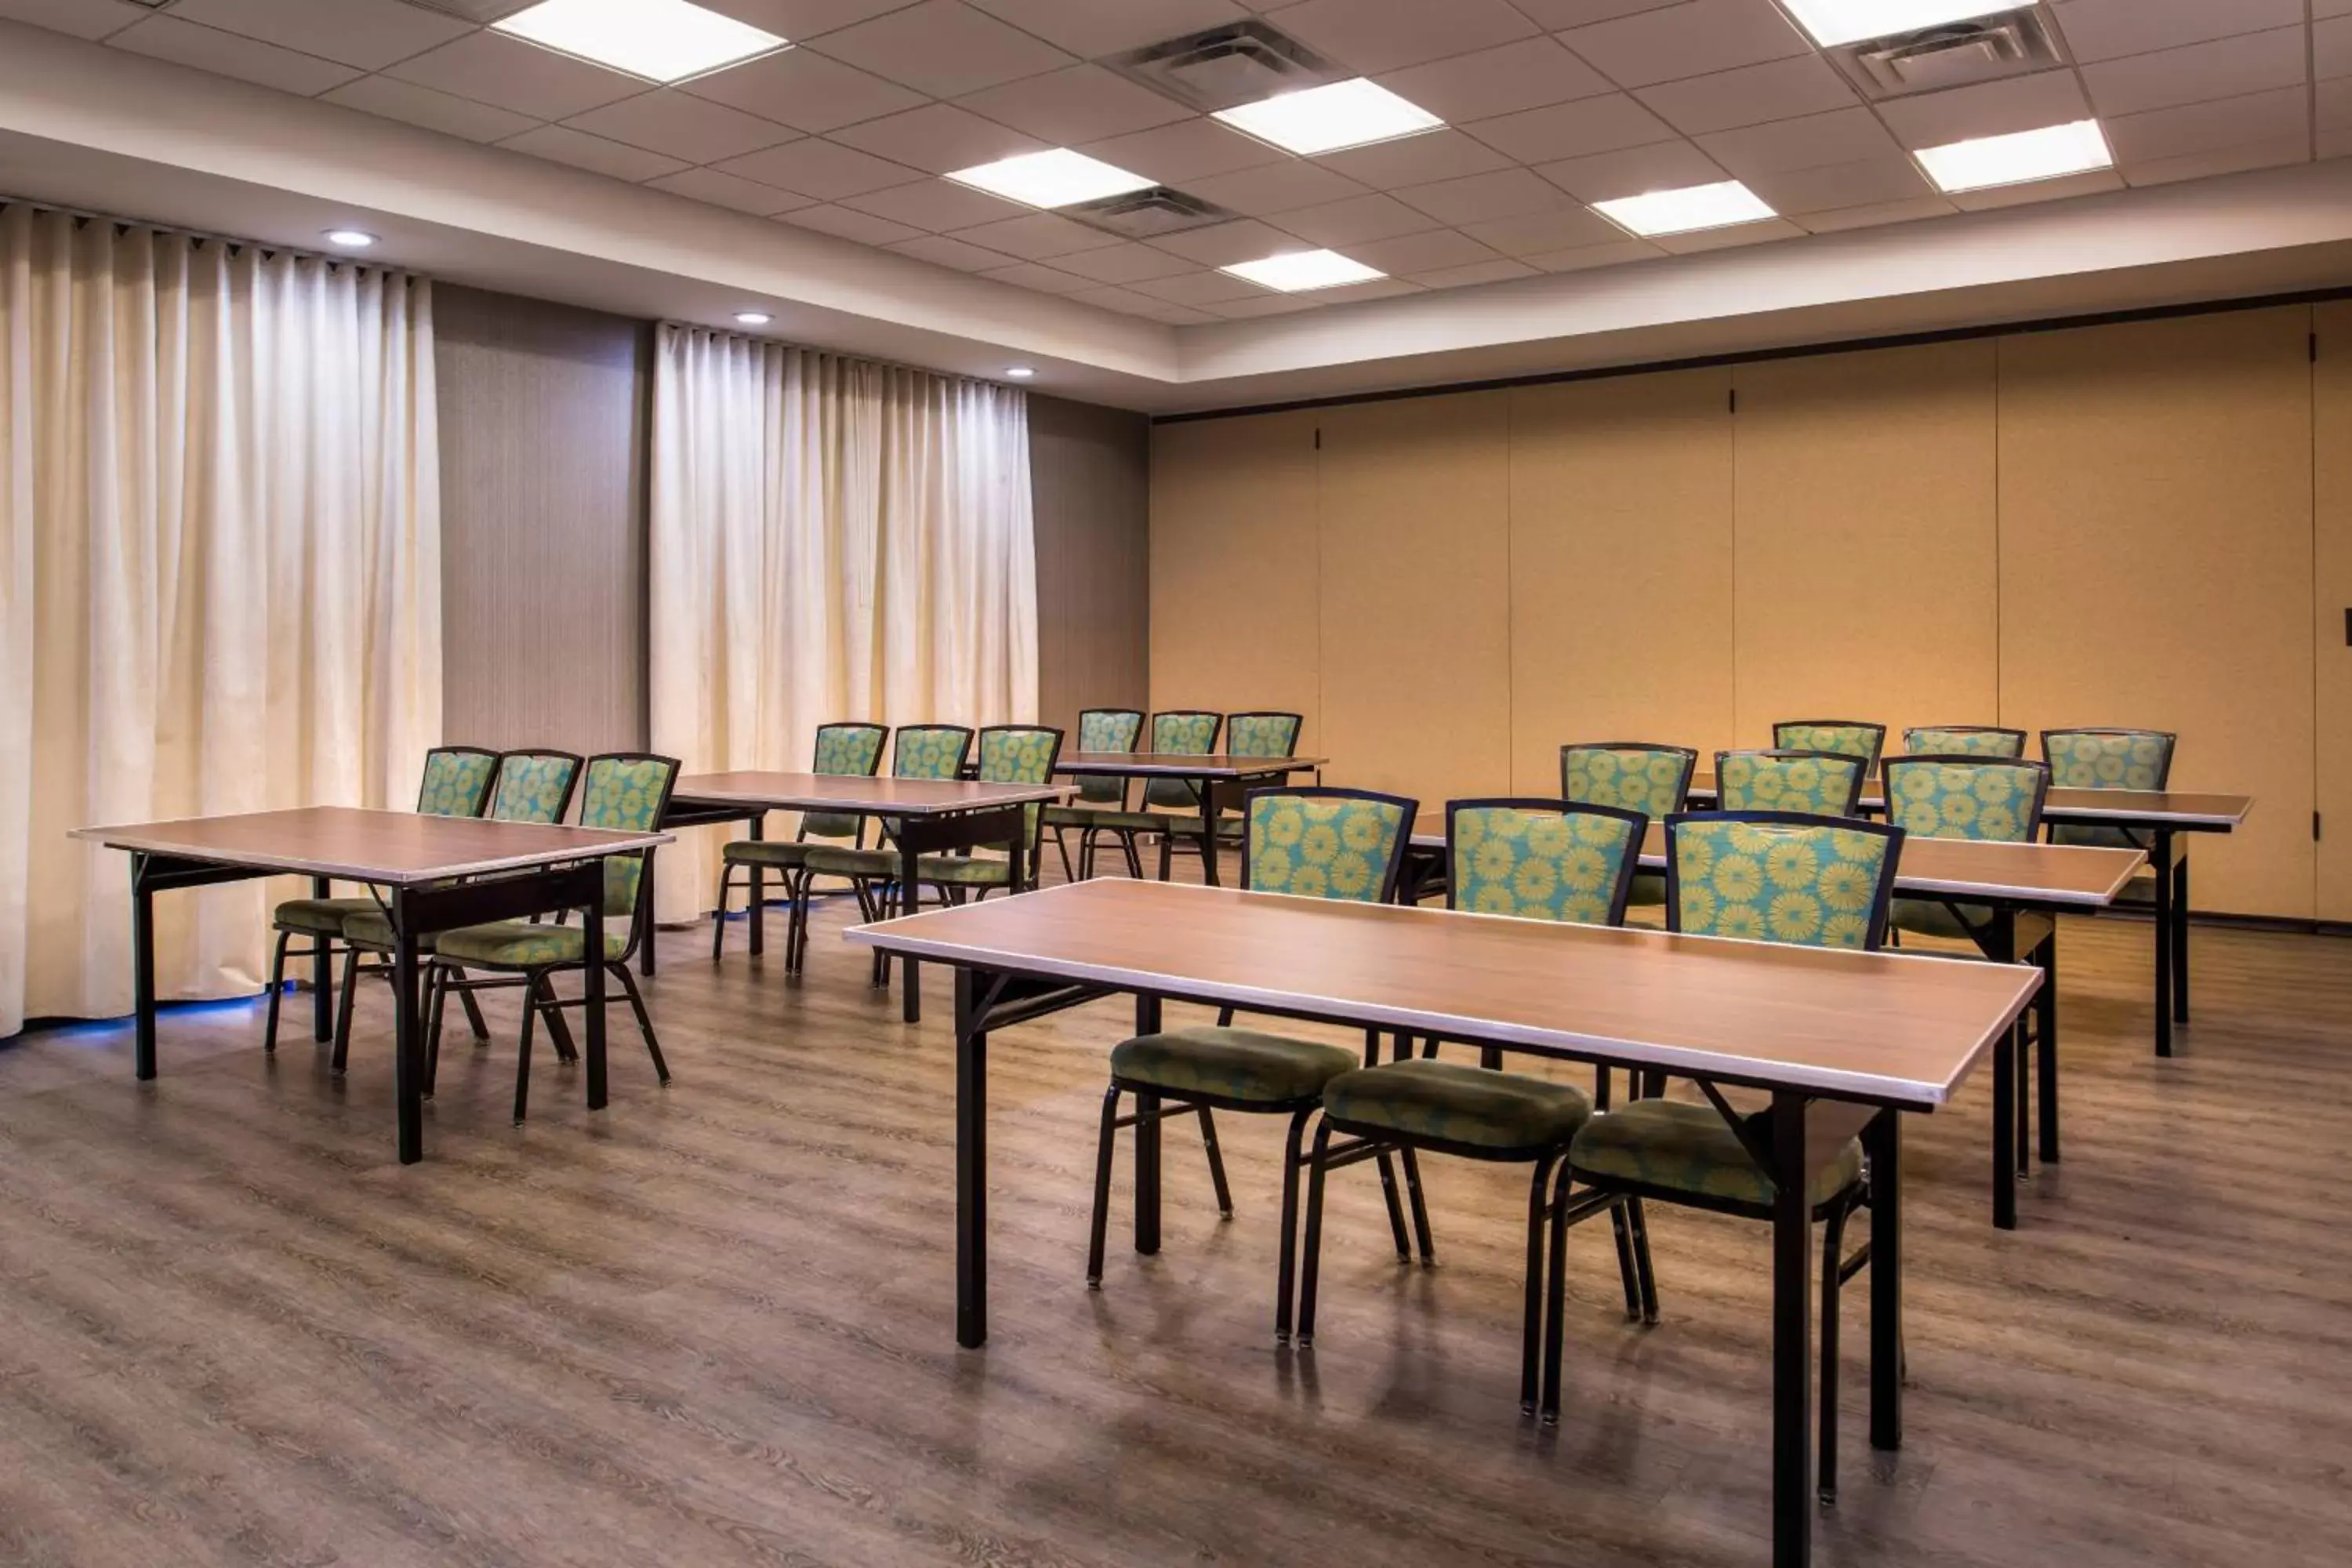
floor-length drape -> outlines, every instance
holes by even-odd
[[[65,837],[74,826],[320,804],[410,805],[424,751],[439,738],[440,688],[438,479],[428,285],[394,273],[9,205],[0,208],[0,1036],[31,1017],[117,1016],[130,1008],[128,858]],[[268,899],[287,885],[255,881],[159,900],[157,993],[167,1000],[251,993],[264,978]]]
[[[980,724],[1034,721],[1036,705],[1036,600],[1025,398],[1019,391],[683,327],[664,326],[657,342],[651,506],[651,744],[695,771],[805,768],[815,727],[835,720]],[[700,851],[665,855],[657,891],[661,919],[687,919],[708,908],[714,885],[715,838]]]

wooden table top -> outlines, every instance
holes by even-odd
[[[850,942],[939,961],[1470,1040],[1920,1110],[1943,1104],[2035,994],[2040,973],[2029,966],[1821,949],[1105,878],[851,929]]]
[[[1075,775],[1174,776],[1192,778],[1235,778],[1283,774],[1314,769],[1328,760],[1318,757],[1267,758],[1221,754],[1130,752],[1073,752],[1058,758],[1055,772]]]
[[[906,816],[932,816],[1063,799],[1075,793],[1073,786],[1049,784],[1042,785],[751,771],[679,777],[672,793],[673,805],[713,805]]]
[[[672,835],[660,832],[629,832],[333,806],[314,807],[74,830],[70,836],[115,847],[221,865],[337,878],[391,887],[598,858],[672,842]]]
[[[1898,856],[1896,890],[1905,895],[1924,894],[2093,909],[2107,908],[2147,860],[2137,849],[1962,840],[1907,836]],[[1446,847],[1445,816],[1441,813],[1425,813],[1416,819],[1412,841],[1415,848],[1443,853]],[[1666,862],[1664,825],[1651,823],[1639,858],[1643,869],[1664,871]]]
[[[2241,825],[2252,807],[2252,797],[2239,795],[2111,789],[2053,788],[2046,794],[2043,820],[2075,825],[2143,825],[2229,831]],[[1693,798],[1716,799],[1716,780],[1711,772],[1694,773],[1688,792]],[[1864,784],[1860,805],[1874,810],[1885,809],[1884,785],[1874,780]]]

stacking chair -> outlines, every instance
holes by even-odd
[[[1042,860],[1043,804],[1032,803],[1024,807],[1025,833],[1020,864],[984,853],[928,854],[918,857],[918,879],[940,890],[942,900],[953,904],[982,899],[992,889],[1034,884]],[[981,783],[1044,784],[1051,782],[1065,732],[1055,727],[1001,725],[980,729],[977,778]]]
[[[1885,738],[1885,725],[1865,721],[1837,720],[1818,720],[1775,722],[1773,749],[1786,751],[1809,751],[1860,758],[1864,762],[1864,778],[1876,772]]]
[[[1077,778],[1076,805],[1050,805],[1045,813],[1044,826],[1050,832],[1063,865],[1066,879],[1087,879],[1093,875],[1094,837],[1088,830],[1096,817],[1104,813],[1126,811],[1129,781],[1121,777],[1093,775]],[[1139,710],[1095,708],[1080,712],[1077,751],[1087,753],[1131,753],[1135,751],[1145,716]],[[1130,877],[1142,876],[1132,837],[1121,839]],[[1080,831],[1080,849],[1075,870],[1065,835],[1071,827]]]
[[[1344,1047],[1232,1025],[1234,1009],[1222,1010],[1217,1025],[1162,1029],[1160,998],[1145,995],[1138,1001],[1139,1033],[1114,1047],[1101,1117],[1087,1268],[1088,1287],[1100,1289],[1116,1135],[1119,1128],[1138,1128],[1138,1173],[1157,1168],[1160,1124],[1170,1117],[1197,1114],[1219,1213],[1230,1220],[1232,1202],[1217,1140],[1213,1110],[1289,1117],[1285,1156],[1276,1332],[1279,1342],[1290,1336],[1301,1148],[1307,1121],[1321,1105],[1327,1083],[1360,1065],[1359,1056]],[[1361,791],[1315,788],[1253,791],[1245,802],[1243,877],[1244,888],[1352,901],[1385,902],[1394,896],[1418,803]],[[1385,1149],[1379,1153],[1385,1197],[1400,1257],[1411,1256],[1391,1159]],[[1361,1063],[1377,1059],[1378,1034],[1370,1032]],[[1120,1116],[1121,1098],[1135,1096],[1135,1113]]]
[[[1277,710],[1231,713],[1225,717],[1224,755],[1249,758],[1286,758],[1295,754],[1297,740],[1303,723],[1303,715]],[[1202,845],[1196,817],[1192,824],[1181,824],[1171,832],[1163,832],[1160,841],[1160,879],[1168,879],[1173,852],[1181,847],[1202,855],[1209,851]],[[1217,829],[1220,842],[1239,843],[1243,833],[1238,805],[1221,803]]]
[[[730,838],[722,849],[722,874],[713,914],[713,962],[721,958],[730,889],[738,869],[744,871],[748,900],[747,917],[756,934],[763,929],[766,900],[762,884],[767,871],[777,872],[793,912],[786,937],[786,973],[796,971],[799,950],[797,922],[802,905],[793,894],[793,882],[801,873],[813,842],[847,840],[853,848],[862,844],[865,817],[849,814],[803,813],[794,839]],[[819,726],[814,738],[811,773],[823,775],[872,777],[877,774],[889,727],[864,722],[835,722]]]
[[[291,937],[305,937],[309,945],[293,955],[316,958],[319,982],[323,986],[331,969],[333,944],[342,937],[345,922],[354,915],[375,912],[380,908],[372,893],[352,897],[306,898],[283,901],[275,908],[272,927],[276,931],[265,1022],[265,1051],[274,1053],[286,962]],[[426,755],[415,810],[420,814],[471,817],[479,816],[489,801],[499,754],[476,747],[446,746],[431,749]],[[341,1046],[339,1038],[335,1068],[341,1070]]]
[[[2158,792],[2167,789],[2177,738],[2172,732],[2126,729],[2045,730],[2041,736],[2042,752],[2051,770],[2051,787],[2065,789],[2116,789]],[[2115,827],[2053,824],[2049,838],[2055,843],[2152,849],[2152,837]]]
[[[871,921],[881,917],[876,891],[898,872],[899,857],[886,845],[896,830],[896,820],[885,818],[880,826],[885,846],[871,847],[826,844],[810,845],[789,888],[792,900],[790,968],[797,970],[804,964],[814,879],[821,874],[848,878],[864,919]],[[893,746],[893,776],[899,779],[951,781],[962,778],[974,731],[964,726],[934,724],[899,727]],[[878,985],[887,977],[886,958],[877,952],[874,960],[874,979]]]
[[[1697,756],[1694,749],[1637,742],[1569,743],[1561,748],[1562,797],[1572,803],[1607,805],[1641,812],[1655,822],[1684,810]],[[1636,870],[1629,896],[1629,907],[1662,908],[1665,900],[1664,879],[1661,874]]]
[[[1576,1133],[1593,1114],[1593,1101],[1580,1089],[1547,1079],[1424,1058],[1347,1070],[1327,1082],[1311,1155],[1297,1327],[1298,1344],[1311,1346],[1315,1326],[1325,1176],[1328,1171],[1394,1151],[1405,1163],[1423,1262],[1434,1261],[1413,1157],[1420,1151],[1533,1166],[1528,1216],[1521,1402],[1527,1415],[1536,1412],[1545,1237],[1554,1171]],[[1448,907],[1516,918],[1588,924],[1621,925],[1648,819],[1640,810],[1536,798],[1452,801],[1447,807]],[[1603,1202],[1617,1225],[1629,1316],[1640,1315],[1642,1295],[1633,1267],[1628,1202],[1613,1195]]]
[[[1788,813],[1725,813],[1668,819],[1669,930],[1822,947],[1874,951],[1885,939],[1902,827],[1862,821],[1833,823]],[[1555,1194],[1543,1410],[1546,1420],[1557,1420],[1564,1321],[1565,1230],[1613,1198],[1627,1201],[1645,1318],[1656,1321],[1656,1299],[1641,1205],[1651,1200],[1770,1222],[1774,1194],[1769,1177],[1748,1149],[1761,1119],[1737,1111],[1713,1082],[1699,1081],[1706,1104],[1648,1097],[1593,1116],[1574,1136]],[[1856,1138],[1843,1143],[1812,1177],[1807,1196],[1814,1217],[1824,1224],[1821,1320],[1820,1489],[1825,1502],[1834,1492],[1840,1288],[1869,1262],[1867,1244],[1848,1258],[1843,1250],[1845,1224],[1870,1198],[1862,1142]]]
[[[1914,837],[2030,844],[2037,837],[2051,775],[2047,763],[1977,755],[1949,754],[1889,758],[1885,764],[1889,819]],[[1900,898],[1894,900],[1890,922],[1895,931],[1980,942],[1994,916],[1988,907],[1947,900]]]
[[[1142,834],[1161,834],[1197,821],[1201,800],[1193,784],[1181,778],[1156,777],[1144,780],[1142,810],[1126,810],[1123,793],[1119,808],[1089,811],[1081,836],[1081,864],[1090,866],[1099,834],[1118,839],[1133,873],[1141,875],[1137,841]],[[1156,754],[1213,755],[1223,723],[1223,714],[1202,710],[1164,710],[1151,715],[1150,752]],[[1162,855],[1160,874],[1162,880],[1168,876],[1168,858]]]
[[[520,977],[524,994],[513,1116],[519,1125],[526,1116],[534,1017],[543,1013],[560,1057],[574,1054],[562,1008],[585,1005],[584,998],[560,998],[553,976],[599,961],[620,985],[633,1010],[660,1082],[669,1082],[668,1069],[628,962],[643,941],[649,940],[652,911],[646,894],[645,855],[638,853],[604,858],[602,912],[607,923],[601,954],[588,954],[583,926],[518,920],[497,921],[445,931],[436,937],[426,1029],[428,1042],[437,1042],[446,994],[471,969]],[[626,831],[650,831],[661,823],[680,766],[675,759],[645,753],[606,753],[586,762],[580,826]]]
[[[1906,753],[1912,755],[1966,755],[2013,760],[2023,756],[2027,737],[2023,731],[1990,726],[1951,725],[1907,728],[1904,732]]]
[[[1717,752],[1716,761],[1719,808],[1727,813],[1755,810],[1801,813],[1826,816],[1856,816],[1869,763],[1851,753],[1774,750]]]

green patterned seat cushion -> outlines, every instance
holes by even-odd
[[[803,863],[812,874],[848,877],[888,877],[897,874],[903,865],[898,850],[887,848],[857,848],[829,845],[809,845]]]
[[[1282,758],[1293,755],[1301,717],[1288,713],[1233,714],[1227,721],[1226,753],[1230,755],[1256,758]]]
[[[589,763],[580,821],[582,826],[625,831],[648,831],[657,826],[663,803],[675,773],[675,763],[666,759],[601,757]],[[604,884],[604,914],[611,919],[633,916],[643,871],[643,858],[634,854],[604,857],[603,863]]]
[[[1480,912],[1584,924],[1606,923],[1626,858],[1638,853],[1638,826],[1626,819],[1595,813],[1548,811],[1524,807],[1461,805],[1450,814],[1452,879],[1456,908]]]
[[[1664,906],[1667,900],[1666,878],[1661,873],[1637,870],[1631,884],[1627,903],[1629,907],[1656,908]]]
[[[1077,750],[1089,753],[1132,753],[1139,736],[1144,715],[1134,710],[1088,710],[1080,714]],[[1076,780],[1080,800],[1099,803],[1124,803],[1128,780],[1119,776],[1088,775]],[[1048,822],[1059,820],[1049,811]]]
[[[870,777],[877,771],[880,754],[887,732],[884,726],[857,723],[832,723],[819,727],[814,742],[812,772],[820,775]],[[801,831],[805,837],[854,838],[859,834],[862,819],[854,814],[808,813],[802,817]]]
[[[385,952],[391,952],[394,945],[393,930],[389,920],[382,908],[370,900],[366,909],[353,912],[344,922],[341,934],[354,945]],[[431,934],[418,938],[417,947],[422,953],[436,951],[437,939]]]
[[[1602,1182],[1633,1183],[1666,1192],[1768,1206],[1773,1198],[1770,1184],[1728,1123],[1712,1106],[1650,1098],[1591,1118],[1575,1135],[1569,1160],[1578,1176]],[[1811,1179],[1808,1201],[1817,1205],[1859,1179],[1864,1157],[1858,1140],[1850,1140]]]
[[[1828,825],[1799,826],[1697,817],[1673,824],[1670,843],[1678,902],[1675,925],[1683,931],[1849,950],[1865,947],[1890,840],[1882,833]]]
[[[346,922],[353,916],[376,912],[379,907],[373,897],[303,899],[284,901],[276,906],[272,921],[276,927],[332,937],[342,936]]]
[[[1865,763],[1843,754],[1784,756],[1751,752],[1735,752],[1718,754],[1718,805],[1724,811],[1787,811],[1825,816],[1849,816]]]
[[[1956,906],[1940,900],[1899,898],[1891,901],[1889,927],[1907,933],[1962,941],[1974,941],[1971,926],[1979,931],[1990,925],[1997,912],[1989,906],[1960,903]]]
[[[1991,729],[1921,727],[1906,731],[1906,749],[1909,753],[1929,755],[1965,755],[2012,759],[2022,757],[2024,740],[2023,732]]]
[[[1196,807],[1194,813],[1112,810],[1083,810],[1073,808],[1059,808],[1078,825],[1122,831],[1190,833],[1196,840],[1199,836],[1200,823]],[[1048,820],[1058,820],[1049,813]]]
[[[1002,887],[1009,884],[1008,863],[1003,858],[976,855],[968,857],[950,854],[931,854],[918,857],[918,875],[924,881],[970,887]]]
[[[1499,1151],[1541,1149],[1568,1142],[1593,1113],[1591,1099],[1580,1088],[1517,1073],[1488,1070],[1465,1063],[1416,1059],[1349,1071],[1330,1080],[1323,1091],[1325,1114],[1345,1122],[1415,1138],[1430,1138]]]
[[[1562,795],[1572,803],[1600,805],[1641,811],[1656,820],[1685,809],[1684,793],[1694,759],[1681,752],[1659,749],[1570,746],[1561,749]]]
[[[2168,736],[2153,731],[2092,732],[2086,731],[2051,731],[2044,735],[2044,752],[2051,767],[2053,788],[2109,788],[2152,791],[2166,787],[2172,745]]]
[[[435,945],[439,957],[455,963],[491,969],[524,969],[580,963],[585,951],[584,936],[579,925],[557,926],[512,920],[464,928],[438,934]],[[609,921],[604,939],[605,958],[617,962],[627,949],[627,933],[613,931]]]
[[[1391,863],[1402,848],[1402,812],[1389,801],[1268,793],[1251,799],[1248,835],[1247,884],[1253,890],[1367,902],[1380,901],[1389,889]]]
[[[1152,752],[1166,754],[1197,755],[1209,753],[1222,723],[1221,714],[1189,712],[1161,712],[1152,717]],[[1152,777],[1145,780],[1145,800],[1147,805],[1199,811],[1199,795],[1192,784],[1176,777]]]
[[[982,732],[977,775],[979,782],[1018,784],[1045,784],[1050,783],[1059,747],[1060,733],[1048,728],[993,728]],[[1043,803],[1030,803],[1024,806],[1026,843],[1035,847],[1043,818]]]
[[[722,853],[725,863],[785,868],[795,867],[804,862],[810,851],[821,846],[802,841],[733,839],[724,843]]]
[[[499,759],[494,754],[438,749],[427,754],[417,805],[419,814],[470,817],[481,815]]]
[[[1860,759],[1866,766],[1876,760],[1884,742],[1885,727],[1868,724],[1783,723],[1774,725],[1774,748],[1779,750],[1821,752]]]
[[[893,774],[903,779],[951,780],[958,777],[970,745],[970,732],[964,729],[943,726],[915,726],[899,729],[893,761]]]
[[[1238,1101],[1275,1104],[1318,1098],[1328,1081],[1360,1066],[1360,1054],[1344,1047],[1240,1028],[1201,1026],[1129,1038],[1112,1049],[1110,1076],[1121,1083],[1145,1086],[1177,1095],[1211,1094]]]
[[[568,801],[579,763],[570,756],[521,753],[509,753],[500,760],[490,816],[509,822],[550,824],[557,821]]]
[[[2033,816],[2034,795],[2041,781],[2041,769],[2030,763],[1996,761],[1962,764],[1897,760],[1887,764],[1888,820],[1918,837],[2017,843],[2030,840],[2037,826]]]

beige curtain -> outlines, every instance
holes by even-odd
[[[651,511],[650,703],[654,750],[680,758],[688,772],[806,768],[816,726],[834,720],[982,724],[1034,721],[1036,709],[1036,605],[1025,399],[1018,391],[688,328],[665,325],[657,342]],[[665,855],[657,889],[660,919],[688,920],[711,907],[719,834],[712,831],[699,849]]]
[[[321,804],[411,805],[424,751],[439,737],[440,666],[437,458],[428,285],[399,275],[10,205],[0,207],[0,1036],[31,1017],[119,1016],[131,1006],[127,858],[65,837],[73,826]],[[168,1000],[251,994],[265,978],[268,900],[288,886],[255,881],[159,900],[157,993]]]

